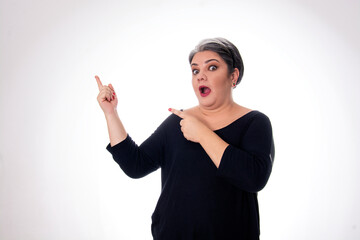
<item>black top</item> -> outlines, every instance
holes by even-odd
[[[206,240],[249,239],[259,239],[259,214],[257,198],[257,192],[261,190],[267,182],[271,172],[274,155],[274,148],[271,124],[267,116],[258,111],[251,111],[227,126],[214,132],[226,142],[230,144],[225,150],[218,169],[213,163],[200,144],[186,140],[181,132],[179,122],[182,119],[172,113],[156,130],[152,135],[139,146],[129,136],[123,141],[112,147],[108,144],[107,149],[126,174],[133,178],[140,178],[152,172],[161,167],[162,191],[153,215],[151,230],[155,240],[180,240],[202,239]]]

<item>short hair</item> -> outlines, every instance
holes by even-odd
[[[201,41],[195,48],[195,49],[190,52],[189,57],[189,61],[191,65],[191,63],[193,58],[196,53],[204,51],[211,51],[215,52],[220,55],[220,56],[226,63],[228,67],[229,74],[233,73],[233,72],[236,67],[239,71],[239,76],[235,85],[239,84],[243,76],[244,71],[244,67],[242,59],[240,54],[236,46],[226,39],[222,38],[209,38]]]

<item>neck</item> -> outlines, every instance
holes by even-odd
[[[232,111],[237,105],[232,99],[230,101],[225,104],[220,105],[222,106],[214,107],[206,107],[199,105],[198,107],[200,114],[204,116],[206,118],[212,118],[216,116],[223,116],[228,113]]]

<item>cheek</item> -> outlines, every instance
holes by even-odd
[[[217,90],[221,92],[227,91],[229,87],[232,87],[228,84],[230,84],[231,80],[227,79],[229,78],[220,77],[216,79],[217,80],[213,82],[213,87]]]
[[[195,83],[197,83],[195,78],[193,76],[192,79],[192,84],[193,90],[194,90],[196,94],[197,90],[196,92],[197,88],[197,84]]]

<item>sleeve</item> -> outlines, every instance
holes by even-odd
[[[265,114],[259,114],[250,123],[242,141],[241,148],[231,145],[226,148],[223,154],[218,171],[217,175],[227,179],[240,189],[249,192],[258,192],[265,186],[269,178],[272,168],[275,151],[273,139],[271,123]]]
[[[107,146],[106,149],[111,153],[113,158],[119,165],[126,175],[132,178],[139,178],[143,177],[152,172],[158,169],[161,165],[163,161],[164,150],[165,144],[165,137],[163,133],[163,124],[158,127],[154,133],[139,146],[135,143],[129,135],[127,135],[127,138],[121,142],[111,147],[110,142]]]

